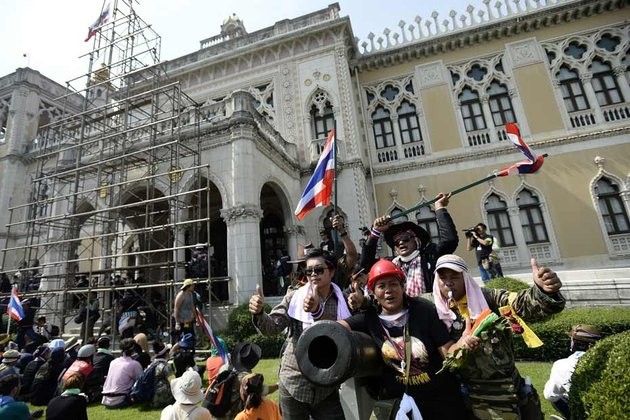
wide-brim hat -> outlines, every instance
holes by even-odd
[[[575,340],[591,343],[598,341],[601,337],[601,333],[599,329],[594,325],[582,324],[578,324],[572,328],[568,335]]]
[[[253,343],[239,343],[232,352],[231,359],[233,366],[238,370],[245,370],[249,371],[257,365],[261,357],[262,351],[260,347]]]
[[[202,383],[201,378],[197,372],[191,369],[185,371],[181,377],[173,379],[171,382],[171,389],[173,396],[178,403],[183,404],[198,404],[204,397],[201,388]]]
[[[156,359],[164,356],[169,352],[171,348],[171,344],[166,344],[166,345],[162,343],[154,342],[153,348],[155,355]]]
[[[398,233],[407,231],[411,231],[416,237],[420,239],[421,244],[422,247],[429,243],[431,238],[428,232],[423,228],[419,226],[415,223],[409,221],[405,221],[405,222],[394,224],[389,227],[384,233],[384,238],[387,244],[393,249],[395,248],[394,242],[394,238]]]
[[[191,279],[186,279],[183,283],[183,284],[180,289],[181,290],[183,290],[188,287],[194,284],[193,280]]]
[[[75,337],[72,337],[65,342],[65,348],[66,352],[74,348],[80,344],[79,340]]]
[[[6,350],[3,354],[2,364],[3,363],[7,364],[11,363],[14,363],[18,361],[21,355],[18,350],[9,349],[11,350]]]

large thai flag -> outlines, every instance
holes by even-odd
[[[21,302],[17,293],[17,286],[13,286],[9,302],[7,308],[6,313],[12,318],[17,321],[19,321],[25,317],[24,311]]]
[[[520,134],[517,124],[513,123],[506,123],[506,130],[508,138],[525,156],[528,160],[521,161],[498,171],[497,176],[507,176],[511,174],[529,174],[534,173],[544,164],[544,156],[537,156],[533,150],[525,143]]]
[[[329,134],[326,143],[314,172],[309,181],[294,213],[299,221],[314,208],[320,206],[325,206],[330,204],[335,174],[335,130],[333,129]]]
[[[108,22],[110,17],[110,2],[108,1],[104,6],[99,16],[95,22],[91,25],[90,25],[88,34],[84,42],[86,42],[94,36],[100,28],[100,27]]]
[[[228,359],[226,349],[224,349],[211,327],[209,323],[203,315],[199,308],[196,308],[196,312],[198,321],[203,330],[210,340],[213,346],[216,348],[224,363],[228,363]]]

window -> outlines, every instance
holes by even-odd
[[[523,190],[516,199],[519,207],[520,220],[526,243],[529,244],[549,242],[543,217],[538,198],[529,191],[527,190]]]
[[[399,214],[403,212],[403,210],[398,208],[394,208],[390,213],[390,216],[392,219]],[[394,224],[403,222],[408,221],[408,216],[404,215],[404,216],[397,217],[393,222]]]
[[[464,121],[465,129],[467,132],[485,129],[486,125],[483,115],[481,104],[478,94],[469,88],[464,88],[459,97],[462,116]]]
[[[334,115],[332,107],[330,103],[326,102],[324,109],[323,116],[319,111],[316,105],[311,106],[311,116],[314,126],[314,130],[315,138],[318,139],[326,138],[328,134],[334,127]]]
[[[492,194],[488,198],[485,204],[485,209],[487,213],[488,221],[488,226],[490,233],[497,237],[501,246],[515,246],[515,243],[510,221],[505,201],[501,200],[496,194]]]
[[[426,230],[429,234],[433,242],[436,243],[439,241],[439,236],[435,213],[430,207],[426,206],[421,208],[420,210],[415,213],[416,221],[418,225]]]
[[[560,86],[564,102],[568,112],[573,112],[588,109],[589,105],[580,79],[575,71],[571,70],[566,67],[562,67],[558,73],[557,78],[560,83]]]
[[[379,106],[372,115],[374,136],[377,149],[394,146],[395,145],[395,141],[389,112],[382,107]]]
[[[602,62],[598,60],[594,60],[591,65],[592,77],[592,85],[596,95],[599,105],[602,106],[610,105],[622,102],[620,90],[610,65]]]
[[[414,142],[418,142],[422,140],[421,133],[415,107],[404,101],[397,111],[398,115],[398,120],[402,143],[406,144]]]
[[[516,122],[509,93],[506,87],[496,82],[492,82],[487,91],[489,98],[489,103],[494,125],[496,127],[502,126],[509,122]]]
[[[602,178],[596,184],[595,189],[598,199],[599,209],[605,224],[608,235],[612,235],[630,232],[630,223],[622,200],[620,196],[618,186],[606,178]]]

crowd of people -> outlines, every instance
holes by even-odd
[[[278,384],[265,385],[263,376],[253,371],[261,357],[261,348],[254,343],[240,343],[225,357],[226,343],[220,339],[203,367],[196,361],[196,308],[194,280],[186,280],[176,297],[173,310],[172,346],[138,333],[123,318],[119,324],[121,356],[114,357],[109,336],[104,335],[83,344],[55,339],[33,348],[28,333],[19,337],[24,343],[7,342],[0,367],[0,419],[7,412],[29,413],[22,401],[30,401],[33,406],[47,406],[46,418],[59,418],[63,412],[86,418],[87,403],[100,403],[112,411],[143,402],[162,409],[161,419],[345,419],[339,384],[324,386],[310,382],[300,370],[296,350],[303,332],[321,320],[336,321],[348,329],[368,334],[380,352],[384,371],[371,384],[371,395],[376,400],[373,413],[377,419],[412,418],[543,419],[539,397],[529,378],[524,378],[515,366],[513,342],[521,334],[529,346],[538,339],[525,322],[539,320],[564,310],[565,300],[560,291],[562,283],[554,271],[531,260],[532,287],[516,293],[479,286],[464,259],[454,253],[459,243],[456,226],[447,209],[450,197],[442,192],[436,199],[435,210],[438,239],[434,243],[426,229],[410,221],[395,223],[387,216],[376,218],[370,229],[365,227],[360,254],[348,236],[343,219],[336,215],[331,223],[339,241],[322,234],[321,248],[306,245],[292,262],[285,252],[281,256],[284,298],[269,312],[264,312],[265,298],[261,285],[249,300],[249,311],[257,331],[263,335],[284,334],[286,339],[280,358]],[[467,248],[474,251],[483,283],[496,276],[501,265],[487,266],[494,239],[481,222],[468,233]],[[561,378],[545,387],[545,394],[561,410],[566,408],[566,380],[555,366],[551,376]],[[591,344],[600,336],[587,326],[573,332],[574,342],[587,338]],[[381,237],[394,253],[393,259],[376,256]],[[584,350],[580,348],[561,368],[570,371]],[[217,395],[223,393],[227,400],[219,411]],[[266,396],[277,390],[279,405]],[[209,381],[205,394],[202,386],[204,373]],[[148,380],[153,386],[148,390],[141,387]]]

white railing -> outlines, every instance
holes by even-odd
[[[502,267],[518,266],[520,263],[516,245],[511,247],[503,247],[495,251],[498,253]]]
[[[536,244],[532,244],[528,245],[529,253],[531,257],[536,259],[539,263],[551,262],[555,260],[554,254],[550,243],[538,243]]]
[[[491,143],[491,138],[490,133],[488,129],[482,129],[484,130],[479,130],[467,132],[467,137],[469,146],[476,146],[483,145]]]
[[[403,145],[403,155],[404,159],[411,159],[425,155],[425,150],[423,142],[413,142],[415,143],[410,143]]]
[[[389,146],[391,147],[381,148],[376,150],[376,155],[377,163],[385,163],[397,161],[401,158],[398,155],[398,151],[396,146]]]
[[[578,128],[590,126],[596,124],[596,121],[593,110],[587,109],[589,110],[574,112],[569,114],[569,118],[571,123],[572,128]]]
[[[602,107],[601,106],[601,110],[605,121],[609,123],[612,122],[616,122],[625,120],[630,119],[630,106],[626,103],[621,103],[619,104],[610,105]]]
[[[326,140],[326,138],[322,138],[320,139],[315,139],[311,141],[310,146],[310,158],[311,164],[316,164],[318,161],[324,148]]]
[[[612,246],[612,250],[615,255],[626,255],[630,254],[630,234],[620,234],[618,235],[610,235],[609,238]]]

